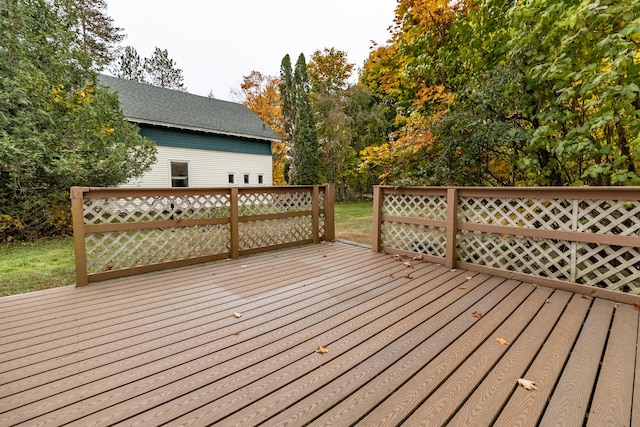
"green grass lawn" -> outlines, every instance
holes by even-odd
[[[372,241],[372,228],[373,206],[371,201],[365,202],[355,202],[337,203],[335,206],[335,233],[337,239],[343,239],[361,243],[371,245]]]
[[[4,296],[74,284],[75,280],[75,263],[73,249],[73,239],[69,238],[46,239],[27,242],[0,243],[0,296]],[[349,202],[335,204],[335,220],[336,238],[348,240],[371,245],[372,219],[372,202]]]
[[[72,238],[58,238],[56,239],[46,239],[27,242],[14,242],[0,244],[0,296],[4,296],[68,285],[75,283],[75,264]]]

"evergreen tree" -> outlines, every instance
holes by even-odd
[[[10,2],[2,1],[0,8],[0,130],[0,240],[16,237],[34,237],[68,232],[70,225],[69,186],[101,186],[116,185],[143,173],[155,162],[155,147],[152,142],[139,136],[137,128],[126,121],[119,107],[117,96],[97,86],[91,58],[82,46],[75,31],[77,21],[72,0],[20,0]]]
[[[143,83],[146,83],[144,64],[143,60],[140,57],[136,49],[131,46],[126,46],[114,65],[111,70],[115,77],[131,80]]]
[[[293,80],[293,94],[295,114],[295,127],[292,141],[294,148],[294,152],[292,170],[292,184],[305,185],[318,184],[320,179],[319,172],[319,144],[316,129],[315,121],[310,100],[310,86],[304,54],[300,54],[295,69]]]
[[[123,29],[114,26],[113,19],[106,14],[107,5],[105,0],[76,0],[76,6],[79,30],[83,49],[90,54],[99,69],[115,60],[116,58],[115,46],[124,39]]]
[[[145,58],[144,67],[150,84],[161,87],[185,91],[183,72],[181,69],[177,68],[174,60],[170,58],[167,49],[161,49],[156,47],[153,55],[149,58]]]

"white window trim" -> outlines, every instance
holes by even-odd
[[[187,188],[191,187],[192,182],[191,177],[191,162],[188,160],[183,160],[169,159],[168,169],[169,181],[169,188],[179,188],[177,187],[173,187],[173,177],[174,179],[172,172],[172,163],[186,163],[187,165],[187,180],[188,184]]]

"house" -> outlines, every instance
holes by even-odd
[[[272,168],[271,143],[282,139],[259,118],[244,105],[205,97],[104,75],[99,75],[99,83],[118,94],[121,107],[126,118],[139,126],[141,134],[157,144],[157,161],[152,169],[140,177],[121,186],[128,187],[163,188],[168,187],[203,187],[272,185]]]

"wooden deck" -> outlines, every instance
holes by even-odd
[[[401,260],[342,242],[329,245],[315,245],[97,283],[84,288],[68,287],[0,299],[0,425],[224,425],[335,425],[390,426],[394,425],[511,426],[537,425],[640,426],[640,380],[638,336],[639,311],[629,305],[418,261]],[[534,381],[538,390],[527,391],[515,383],[519,377]],[[329,346],[326,355],[314,352],[320,346]]]

